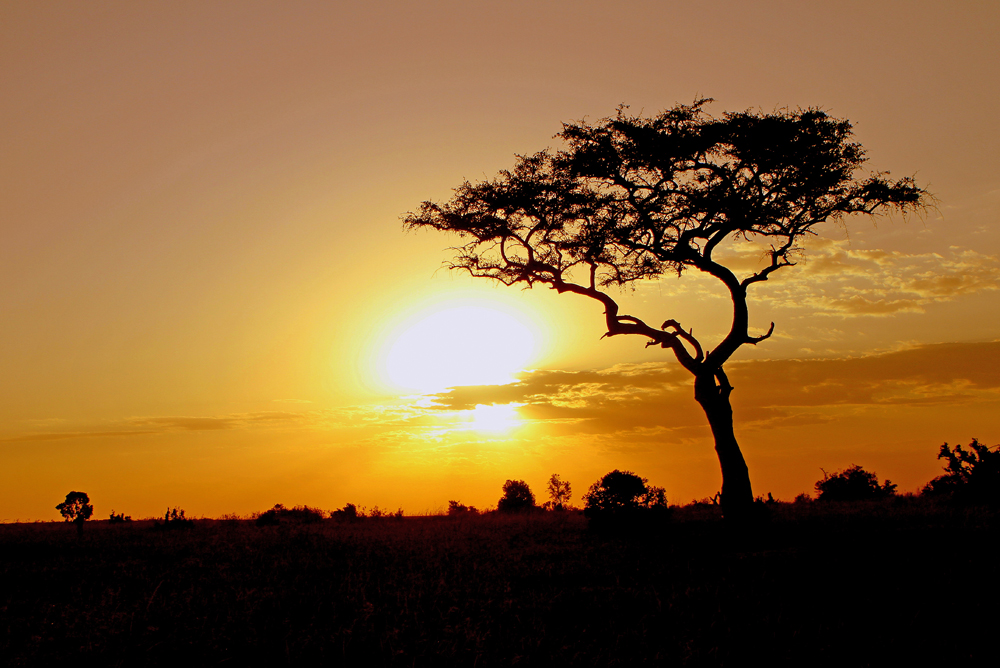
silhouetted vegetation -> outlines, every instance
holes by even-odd
[[[530,511],[536,509],[535,497],[527,483],[522,480],[507,480],[502,487],[503,494],[498,502],[497,509],[501,513],[524,512]]]
[[[669,512],[664,488],[648,485],[648,480],[628,471],[621,471],[616,469],[595,482],[584,496],[585,505],[584,514],[590,519],[593,526],[601,528],[610,526],[632,528],[633,523],[650,515],[664,516]]]
[[[448,516],[459,516],[471,514],[477,514],[479,512],[475,506],[467,506],[455,500],[450,500],[447,512]]]
[[[116,514],[112,508],[109,519],[109,523],[114,524],[118,524],[122,523],[133,522],[132,517],[123,513]]]
[[[572,497],[571,484],[567,481],[562,481],[558,474],[552,474],[548,482],[549,501],[544,504],[543,508],[547,510],[561,511],[566,510]]]
[[[876,474],[867,471],[858,465],[853,465],[832,475],[823,470],[824,478],[816,482],[815,487],[820,501],[862,501],[887,497],[895,495],[897,486],[887,479],[880,486]]]
[[[363,510],[359,511],[358,507],[352,503],[347,503],[343,508],[335,510],[330,513],[330,518],[343,522],[357,522],[364,518],[364,514]]]
[[[163,522],[154,521],[153,528],[159,530],[189,529],[194,526],[194,521],[185,517],[185,510],[176,508],[166,510]]]
[[[404,515],[402,508],[400,508],[395,511],[385,510],[376,505],[367,513],[367,517],[373,519],[402,519]]]
[[[92,516],[94,508],[90,503],[89,496],[83,492],[71,491],[66,496],[64,501],[56,506],[65,521],[75,523],[78,533],[82,534],[84,522]]]
[[[304,505],[288,508],[281,504],[276,504],[272,508],[258,515],[255,519],[255,523],[259,526],[271,526],[279,524],[284,521],[288,522],[305,523],[313,523],[318,522],[324,519],[326,515],[324,511]]]
[[[448,203],[423,202],[418,212],[404,215],[406,228],[428,228],[457,234],[462,240],[449,267],[508,285],[545,286],[598,301],[603,308],[607,336],[637,335],[648,339],[645,345],[668,349],[693,378],[695,397],[711,425],[723,478],[722,503],[732,518],[752,512],[753,496],[747,466],[734,433],[731,384],[723,367],[742,345],[756,345],[772,335],[774,323],[763,334],[751,334],[748,296],[752,287],[793,263],[801,240],[825,222],[849,215],[921,210],[929,195],[909,178],[890,180],[887,173],[862,169],[867,159],[862,146],[853,140],[851,123],[814,108],[736,112],[714,117],[707,112],[708,98],[649,117],[633,116],[622,106],[613,118],[563,124],[564,150],[519,155],[514,167],[483,183],[462,183]],[[694,268],[719,280],[732,305],[730,327],[720,342],[707,347],[673,318],[652,326],[632,315],[623,315],[608,289]],[[749,276],[724,264],[728,245],[747,242],[769,262]],[[745,257],[735,251],[727,257]]]
[[[940,448],[938,458],[946,460],[945,473],[933,479],[923,488],[922,493],[926,495],[946,495],[959,502],[976,503],[1000,504],[1000,445],[989,447],[979,443],[977,439],[973,439],[967,450],[958,444],[952,450],[946,442]]]
[[[730,531],[715,504],[675,508],[671,521],[628,534],[589,531],[582,513],[479,514],[458,522],[441,516],[391,521],[283,523],[278,531],[262,531],[250,520],[194,520],[194,531],[149,531],[152,520],[137,520],[127,529],[93,522],[80,540],[57,523],[0,525],[0,657],[11,666],[96,665],[324,665],[410,667],[756,665],[764,656],[770,665],[992,665],[995,657],[995,602],[1000,594],[1000,569],[976,568],[974,591],[961,593],[954,578],[939,577],[943,565],[991,565],[1000,515],[990,508],[959,506],[930,497],[899,496],[855,503],[774,504],[770,523],[751,533]]]

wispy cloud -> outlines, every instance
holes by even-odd
[[[809,309],[818,314],[846,317],[857,316],[882,316],[903,312],[922,312],[930,304],[1000,288],[1000,262],[996,256],[979,253],[975,250],[951,247],[944,253],[907,254],[893,251],[852,249],[848,241],[814,240],[797,266],[775,276],[775,280],[757,288],[775,305],[787,308]]]

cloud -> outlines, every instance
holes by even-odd
[[[851,358],[736,361],[726,367],[735,389],[733,400],[741,430],[830,422],[835,413],[851,407],[956,403],[1000,399],[1000,342],[923,345],[896,351]],[[603,370],[578,371],[535,371],[524,375],[518,382],[511,385],[463,387],[432,396],[426,412],[470,410],[479,404],[524,404],[518,411],[525,420],[547,424],[547,433],[606,435],[635,441],[689,435],[704,429],[707,422],[694,401],[690,375],[675,363],[621,365]]]
[[[69,427],[61,431],[36,432],[2,438],[0,442],[45,441],[107,437],[151,435],[179,432],[214,432],[239,429],[279,428],[285,426],[308,428],[330,427],[337,422],[332,411],[287,412],[275,411],[228,414],[220,416],[139,416],[108,422],[89,428]],[[66,424],[65,420],[56,419],[45,421],[51,424]]]
[[[159,433],[152,430],[124,430],[120,431],[76,431],[54,432],[38,432],[15,436],[0,438],[0,443],[31,442],[65,440],[81,438],[110,437],[135,436]]]
[[[923,312],[929,304],[1000,288],[1000,264],[997,257],[958,247],[949,248],[946,255],[935,253],[914,254],[850,248],[849,242],[820,239],[811,243],[803,258],[795,268],[783,270],[779,281],[765,283],[758,288],[765,297],[786,308],[808,308],[819,314],[842,316],[883,316],[903,312]]]

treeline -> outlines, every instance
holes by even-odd
[[[944,472],[922,487],[918,496],[950,500],[957,503],[1000,505],[1000,444],[989,448],[974,438],[968,446],[942,444],[936,457],[945,461]],[[594,482],[583,496],[583,514],[596,524],[637,520],[641,518],[670,516],[670,509],[664,488],[648,484],[648,480],[632,472],[615,469]],[[578,512],[582,509],[572,505],[572,486],[557,474],[552,474],[547,485],[548,500],[538,505],[534,492],[524,480],[506,480],[495,508],[481,510],[456,500],[449,500],[446,515],[454,517],[487,513]],[[807,494],[798,495],[794,502],[851,502],[876,500],[897,496],[897,486],[888,479],[880,483],[877,474],[856,464],[832,474],[823,470],[823,478],[815,483],[815,498]],[[357,522],[368,519],[402,519],[404,514],[401,508],[391,511],[375,506],[370,510],[348,502],[344,507],[332,511],[301,505],[289,508],[281,504],[249,516],[225,515],[222,520],[250,519],[258,526],[271,526],[286,523],[312,523],[327,519],[345,522]],[[84,522],[92,517],[94,509],[86,492],[71,491],[57,508],[66,521],[74,523],[82,533]],[[187,528],[194,524],[180,508],[168,508],[162,520],[154,520],[153,528],[157,530]],[[133,517],[112,510],[108,522],[115,524],[130,523]],[[694,503],[694,505],[720,505],[721,493]],[[766,497],[757,497],[756,502],[765,505],[778,503],[769,492]]]

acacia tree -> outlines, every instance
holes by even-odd
[[[729,381],[723,366],[743,344],[758,344],[773,334],[774,322],[763,335],[750,334],[747,292],[793,262],[802,238],[823,222],[856,213],[872,216],[894,209],[904,212],[923,207],[929,194],[908,178],[893,180],[884,172],[863,173],[864,149],[852,139],[851,124],[816,109],[726,113],[719,119],[706,112],[707,98],[647,118],[629,115],[623,106],[611,119],[565,124],[559,135],[566,147],[519,157],[513,169],[481,183],[464,182],[447,203],[424,202],[418,212],[403,216],[407,229],[426,227],[459,234],[463,241],[449,267],[508,284],[542,285],[599,301],[605,307],[606,336],[635,335],[647,338],[646,345],[668,349],[693,377],[695,398],[708,417],[722,471],[723,512],[737,515],[751,507],[753,497],[748,470],[734,433]],[[730,331],[711,350],[671,318],[657,328],[622,312],[608,290],[672,272],[679,275],[692,268],[717,278],[733,301]],[[741,277],[720,261],[720,249],[731,242],[762,242],[768,262],[760,270]]]

